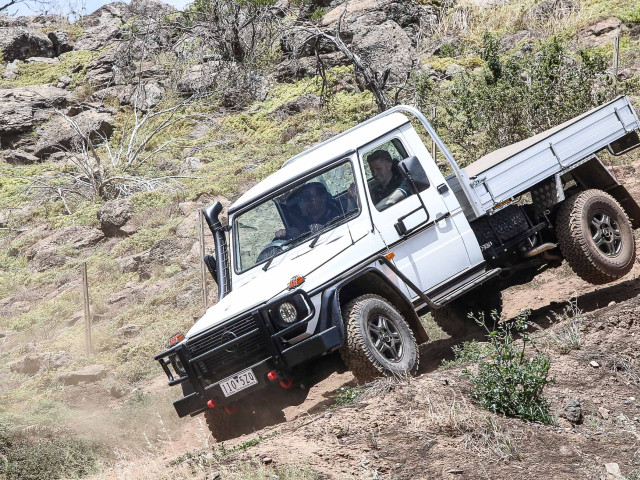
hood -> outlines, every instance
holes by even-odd
[[[275,258],[267,270],[263,270],[262,265],[253,268],[234,281],[232,291],[223,298],[215,305],[209,308],[206,312],[187,333],[186,337],[190,338],[212,327],[268,302],[278,296],[286,292],[289,281],[295,276],[300,275],[305,277],[305,283],[300,287],[308,291],[318,286],[317,280],[314,284],[313,272],[339,254],[353,245],[352,238],[346,225],[342,225],[334,230],[324,233],[313,248],[309,248],[312,238]]]

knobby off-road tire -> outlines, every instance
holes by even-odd
[[[417,370],[419,361],[418,347],[413,333],[400,313],[385,299],[377,295],[368,294],[359,297],[350,302],[345,308],[346,330],[346,340],[344,345],[340,350],[341,357],[359,382],[368,382],[381,375],[396,376],[402,376],[413,373]]]
[[[603,191],[592,189],[581,192],[565,201],[558,210],[556,225],[558,244],[566,260],[576,274],[584,280],[596,285],[605,284],[616,280],[627,274],[632,268],[636,258],[636,251],[634,235],[628,216],[615,199]]]
[[[503,308],[503,304],[501,292],[494,287],[488,286],[454,301],[442,308],[431,312],[434,320],[439,327],[452,338],[458,338],[477,333],[486,333],[486,330],[481,326],[477,324],[473,318],[469,318],[470,313],[473,317],[479,319],[483,316],[485,324],[489,330],[495,329]],[[493,317],[495,311],[497,318]]]
[[[226,441],[234,437],[235,427],[233,420],[235,420],[234,416],[227,414],[224,408],[211,409],[204,412],[207,425],[214,439],[218,442]]]

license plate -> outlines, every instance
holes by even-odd
[[[248,368],[229,377],[221,381],[219,384],[225,397],[228,397],[238,392],[258,383],[256,378],[251,368]]]

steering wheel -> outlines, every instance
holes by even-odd
[[[264,249],[260,253],[257,258],[256,263],[259,263],[269,258],[274,256],[284,250],[281,246],[286,243],[288,239],[276,239],[266,245]]]

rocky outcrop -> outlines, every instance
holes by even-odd
[[[86,67],[86,81],[95,89],[100,89],[105,88],[115,83],[115,77],[114,66],[116,62],[117,52],[114,48],[106,52],[97,58],[88,63]]]
[[[121,25],[126,22],[128,15],[128,9],[126,4],[121,2],[114,2],[103,6],[91,14],[83,17],[82,24],[84,28],[84,33],[76,40],[75,47],[76,50],[98,50],[110,44],[114,41],[122,37]]]
[[[23,20],[10,18],[1,14],[0,23],[0,51],[4,60],[9,62],[17,59],[22,60],[32,57],[51,57],[55,56],[55,49],[51,40],[43,33],[39,30],[28,24]]]
[[[0,89],[0,140],[5,135],[29,131],[36,124],[46,120],[53,114],[53,109],[66,107],[73,96],[65,90],[46,85],[41,86],[25,87],[10,89]]]
[[[53,118],[36,130],[37,140],[34,151],[35,155],[42,158],[61,150],[77,150],[82,144],[89,137],[93,142],[98,142],[110,137],[114,128],[113,117],[110,113],[92,110],[84,111],[69,119],[58,116]],[[81,134],[79,136],[77,129]],[[71,121],[75,123],[73,126]]]
[[[34,375],[40,371],[57,369],[62,367],[69,363],[69,358],[66,352],[62,351],[58,352],[48,352],[39,354],[35,353],[31,353],[9,364],[9,369],[13,372],[28,375]]]
[[[125,199],[119,199],[106,202],[97,212],[97,217],[100,222],[103,233],[108,237],[119,236],[123,235],[122,227],[127,223],[134,213],[134,205],[129,201]]]

